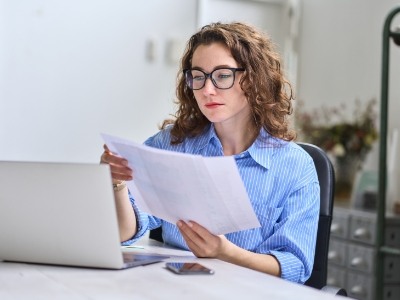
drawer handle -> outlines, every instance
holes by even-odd
[[[339,285],[336,279],[332,277],[328,277],[327,280],[327,285],[330,286],[339,286]]]
[[[365,266],[365,260],[361,257],[356,257],[351,260],[351,266],[354,267],[360,267]]]
[[[370,237],[369,232],[367,229],[363,228],[359,228],[355,230],[353,235],[355,238],[362,239],[366,239]]]
[[[360,285],[355,285],[357,286],[353,286],[350,290],[351,293],[355,295],[365,295],[366,293],[364,288]]]
[[[332,223],[331,228],[331,233],[337,234],[341,232],[341,228],[340,224],[336,223]]]
[[[329,251],[328,254],[328,261],[339,261],[340,259],[337,251]]]

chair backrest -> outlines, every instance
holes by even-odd
[[[162,231],[162,227],[160,227],[150,230],[149,237],[151,239],[161,242],[163,242]]]
[[[298,142],[298,144],[311,156],[314,162],[316,169],[320,185],[320,212],[317,235],[316,247],[313,270],[310,278],[306,281],[305,285],[319,289],[323,288],[327,282],[327,269],[329,245],[330,233],[333,211],[334,193],[335,181],[334,170],[330,159],[322,149],[312,144]]]
[[[332,220],[334,196],[334,187],[335,183],[334,170],[331,161],[323,150],[316,146],[311,144],[298,142],[298,143],[312,158],[316,168],[320,185],[320,211],[316,247],[313,270],[311,276],[304,285],[320,289],[326,285],[327,281],[327,268],[330,233],[330,228]],[[161,226],[150,231],[149,237],[158,241],[163,242]]]

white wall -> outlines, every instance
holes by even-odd
[[[178,0],[171,1],[155,0],[138,2],[127,0],[73,0],[69,1],[57,0],[1,0],[0,5],[0,18],[5,26],[0,26],[0,40],[2,44],[0,55],[0,131],[0,160],[29,160],[97,162],[102,151],[101,132],[120,135],[140,142],[157,131],[157,125],[173,111],[174,90],[177,67],[177,62],[171,62],[167,48],[170,41],[186,40],[196,28],[196,0]],[[145,52],[150,40],[155,41],[154,61],[149,61]]]
[[[157,130],[157,125],[174,110],[173,104],[177,62],[170,62],[168,49],[169,41],[176,41],[177,49],[173,55],[179,57],[183,42],[195,31],[202,20],[216,18],[221,10],[221,18],[240,18],[234,12],[241,9],[244,0],[150,0],[141,2],[126,0],[0,0],[0,160],[34,160],[98,162],[102,143],[99,133],[105,132],[129,138],[140,142]],[[356,98],[363,100],[380,97],[381,42],[383,23],[388,11],[400,3],[394,0],[302,0],[299,32],[298,55],[297,98],[305,101],[312,106],[350,101]],[[390,111],[390,128],[400,127],[399,108],[400,89],[397,84],[400,70],[395,70],[394,66],[399,66],[400,52],[398,47],[391,52],[392,65]],[[257,7],[266,2],[276,5],[265,12],[265,24],[274,17],[267,15],[275,10],[284,1],[254,1],[248,1]],[[150,40],[155,42],[154,61],[148,61],[146,51]],[[201,12],[209,13],[198,20],[197,3],[207,4]],[[262,23],[262,15],[259,10],[252,20]],[[274,40],[282,42],[282,36],[275,35]],[[280,31],[276,25],[271,31]],[[215,9],[215,4],[224,8]]]
[[[68,161],[97,162],[102,151],[101,132],[113,134],[140,142],[157,131],[160,123],[174,111],[175,83],[178,61],[183,51],[184,43],[201,23],[200,18],[207,21],[234,20],[247,20],[269,29],[272,36],[279,40],[282,18],[277,15],[283,6],[272,1],[270,10],[265,5],[271,1],[187,0],[154,0],[144,1],[118,0],[0,0],[0,31],[0,121],[0,160]],[[148,52],[149,47],[153,49],[151,59]],[[203,15],[198,12],[198,5],[202,7]],[[248,2],[250,10],[246,12]],[[216,12],[223,11],[223,15]]]
[[[384,21],[389,12],[395,7],[400,6],[400,2],[395,0],[323,0],[302,0],[302,10],[298,83],[298,99],[305,101],[308,107],[317,107],[323,105],[336,105],[340,103],[348,103],[349,108],[356,97],[363,102],[374,98],[380,101],[381,83],[381,58],[382,36]],[[390,56],[391,64],[391,80],[389,106],[389,129],[400,128],[400,119],[397,115],[400,111],[400,87],[398,83],[400,79],[400,47],[392,47]],[[376,168],[378,153],[377,146],[370,158],[370,168]],[[392,24],[400,25],[400,15],[393,20]],[[400,170],[400,163],[397,159],[397,170]]]

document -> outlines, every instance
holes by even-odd
[[[110,135],[101,134],[109,150],[127,159],[132,170],[134,179],[126,183],[138,207],[145,212],[174,224],[179,220],[197,222],[214,234],[224,234],[259,227],[260,224],[255,214],[242,181],[234,158],[230,156],[212,157],[206,157],[157,149]]]

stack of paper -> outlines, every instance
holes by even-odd
[[[195,221],[215,234],[221,234],[259,227],[260,224],[253,210],[233,157],[229,156],[213,157],[205,157],[157,149],[112,136],[103,134],[103,139],[111,151],[127,159],[134,174],[134,180],[126,182],[139,208],[144,211],[174,224],[179,220],[190,221]]]

